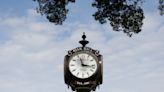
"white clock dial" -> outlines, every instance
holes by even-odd
[[[77,77],[78,78],[84,79],[87,78],[91,77],[96,71],[97,69],[97,57],[92,54],[87,53],[83,52],[82,52],[75,54],[70,58],[69,63],[69,69],[72,74],[73,75]]]

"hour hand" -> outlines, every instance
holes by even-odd
[[[82,62],[82,66],[85,67],[92,67],[90,65],[84,64]]]
[[[87,67],[89,67],[89,65],[83,64],[82,65],[82,66]]]
[[[83,64],[82,66],[87,67],[93,67],[94,69],[95,65],[87,65]]]

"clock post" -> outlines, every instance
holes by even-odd
[[[68,51],[68,54],[65,56],[64,61],[64,78],[65,84],[67,84],[69,89],[70,86],[72,90],[78,92],[86,92],[95,91],[97,87],[98,86],[103,83],[103,60],[102,56],[99,52],[98,50],[95,50],[89,47],[86,47],[86,45],[90,42],[86,40],[85,41],[86,37],[85,33],[83,33],[82,38],[82,40],[78,42],[83,45],[81,46],[83,47],[78,47],[74,49]]]

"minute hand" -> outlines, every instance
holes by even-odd
[[[80,57],[81,66],[86,67],[92,67],[92,66],[84,64],[81,58]]]
[[[84,66],[82,59],[80,57],[81,66]]]

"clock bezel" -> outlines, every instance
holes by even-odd
[[[98,61],[98,57],[94,54],[88,51],[79,51],[75,53],[74,53],[69,57],[68,62],[68,69],[71,75],[78,79],[85,80],[83,79],[88,79],[92,77],[97,73],[99,66]],[[97,66],[97,68],[95,72],[90,76],[86,78],[80,78],[72,74],[72,72],[70,70],[69,64],[72,58],[73,57],[78,54],[80,54],[81,53],[85,53],[90,55],[95,59]]]

